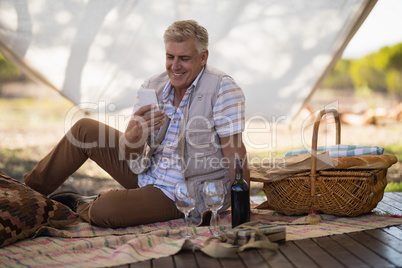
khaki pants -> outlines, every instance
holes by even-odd
[[[170,199],[159,189],[150,185],[139,188],[137,175],[132,172],[126,160],[119,156],[119,148],[118,143],[121,132],[111,127],[91,119],[81,119],[75,124],[50,153],[35,166],[33,170],[24,176],[25,183],[33,189],[45,195],[52,193],[89,158],[95,162],[126,189],[113,190],[99,194],[93,202],[80,206],[77,211],[81,218],[95,225],[114,228],[131,226],[169,220],[184,216],[176,207],[174,202]]]

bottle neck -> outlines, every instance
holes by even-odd
[[[236,159],[236,163],[235,176],[235,180],[239,181],[243,180],[243,169],[242,164],[243,164],[241,159]]]
[[[241,173],[236,173],[235,178],[235,180],[240,181],[244,180],[243,179],[243,174]]]

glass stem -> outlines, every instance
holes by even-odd
[[[214,226],[214,234],[217,235],[217,226],[218,218],[217,211],[214,211],[213,214],[214,220],[213,218]]]
[[[189,226],[189,220],[188,218],[189,214],[185,214],[186,229],[186,236],[189,237],[190,237]]]

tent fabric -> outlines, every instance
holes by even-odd
[[[94,111],[102,107],[107,112],[130,114],[138,89],[144,80],[156,73],[164,71],[164,59],[163,31],[175,20],[194,19],[207,28],[210,36],[209,58],[208,63],[230,74],[244,90],[247,101],[246,114],[248,118],[255,115],[264,116],[268,121],[280,119],[285,122],[291,122],[315,88],[341,55],[345,47],[375,4],[375,0],[219,0],[168,0],[164,1],[150,0],[73,0],[0,0],[0,52],[32,79],[57,91],[77,105]]]

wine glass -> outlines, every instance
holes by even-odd
[[[189,232],[189,214],[195,207],[195,192],[190,190],[189,187],[186,182],[181,182],[176,184],[175,191],[175,203],[177,208],[185,215],[186,227],[186,235],[184,235],[188,238],[192,238]]]
[[[205,206],[211,210],[213,214],[213,219],[214,227],[213,234],[214,236],[218,236],[217,228],[218,218],[217,212],[223,205],[225,193],[224,187],[222,181],[208,181],[203,184],[203,194]]]

